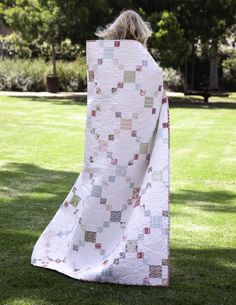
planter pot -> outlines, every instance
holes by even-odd
[[[47,75],[46,78],[46,89],[48,92],[55,93],[59,91],[59,80],[57,76],[49,75]]]

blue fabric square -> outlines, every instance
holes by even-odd
[[[114,52],[114,48],[112,47],[105,47],[104,50],[103,57],[106,58],[112,59],[113,57]]]
[[[101,195],[102,187],[98,185],[93,185],[92,192],[91,191],[91,196],[97,197],[101,197]]]

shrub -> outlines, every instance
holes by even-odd
[[[167,90],[174,91],[183,91],[184,89],[184,80],[182,74],[176,70],[172,68],[164,68],[163,71],[164,81],[165,87]]]
[[[61,61],[57,61],[57,74],[60,80],[60,91],[69,91],[67,92],[76,91],[86,91],[86,69],[85,58],[81,57],[76,60],[77,61],[69,62]],[[48,71],[52,72],[52,68]]]
[[[13,32],[4,36],[0,34],[0,46],[2,50],[4,57],[11,58],[44,58],[46,61],[51,59],[51,51],[52,45],[46,42],[40,43],[36,40],[28,42],[23,39],[21,33]],[[84,51],[79,44],[72,44],[71,40],[67,38],[59,44],[55,44],[56,59],[58,60],[75,61],[78,56],[83,54]]]
[[[72,44],[72,43],[70,39],[66,39],[59,44],[61,45],[55,45],[56,59],[58,60],[75,61],[78,56],[81,55],[82,51],[83,51],[79,44]],[[51,56],[51,44],[45,42],[41,45],[38,45],[39,52],[40,56],[44,58],[46,60],[50,60]]]
[[[9,91],[45,91],[45,79],[47,74],[52,73],[52,67],[51,62],[45,62],[42,58],[34,59],[22,59],[16,58],[14,59],[8,59],[0,60],[0,90]],[[79,57],[75,60],[77,61],[69,62],[58,60],[57,63],[57,76],[59,77],[60,85],[60,91],[86,91],[86,66],[84,57]]]
[[[44,79],[45,72],[47,68],[47,64],[41,59],[33,60],[24,59],[15,59],[5,59],[0,61],[0,90],[11,91],[9,90],[16,91],[40,91],[45,90]]]
[[[222,62],[223,74],[223,85],[226,90],[230,90],[235,91],[236,89],[236,57],[231,57],[226,59]]]
[[[15,57],[24,58],[30,58],[32,54],[31,49],[30,51],[29,45],[22,37],[20,33],[13,32],[5,36],[1,35],[0,36],[0,41],[2,52],[5,57],[11,58]]]

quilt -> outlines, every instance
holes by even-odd
[[[155,61],[147,49],[138,41],[129,39],[119,40],[98,40],[86,40],[87,94],[87,116],[86,120],[83,168],[64,199],[34,245],[31,257],[31,265],[51,269],[78,280],[128,285],[169,286],[170,270],[169,234],[170,228],[170,130],[169,103],[163,84],[163,70]]]

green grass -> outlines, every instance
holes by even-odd
[[[221,103],[214,102],[209,105],[183,103],[183,99],[175,103],[170,102],[171,150],[171,200],[170,237],[171,273],[170,288],[137,286],[84,282],[76,280],[52,270],[31,266],[30,259],[32,249],[38,237],[51,219],[82,169],[85,125],[86,121],[86,104],[65,100],[37,98],[20,98],[0,97],[0,138],[1,142],[0,159],[1,164],[0,179],[0,225],[1,229],[0,248],[0,304],[11,305],[130,305],[136,304],[151,305],[226,305],[235,303],[236,270],[236,194],[235,190],[236,182],[236,134],[235,115],[236,101],[232,98]]]

